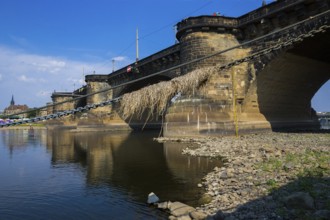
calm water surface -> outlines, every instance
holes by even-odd
[[[34,136],[29,135],[27,130],[0,130],[0,219],[132,219],[167,219],[167,214],[151,207],[146,204],[148,193],[153,192],[160,197],[161,201],[181,201],[194,206],[198,205],[198,196],[200,192],[196,185],[205,174],[216,166],[220,166],[220,162],[204,158],[195,158],[181,155],[181,150],[186,146],[172,143],[160,144],[151,139],[159,134],[153,133],[114,133],[109,132],[73,133],[66,130],[51,131],[43,130],[35,130]]]

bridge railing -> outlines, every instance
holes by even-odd
[[[330,10],[329,10],[322,13],[315,17],[310,17],[310,18],[292,25],[290,25],[279,32],[271,33],[267,34],[267,37],[263,37],[258,40],[254,40],[254,50],[260,50],[268,48],[266,47],[271,47],[277,44],[279,44],[286,41],[290,41],[290,39],[297,38],[298,38],[303,35],[312,31],[318,29],[323,26],[330,23]],[[311,32],[310,34],[311,38],[313,35]],[[316,31],[315,33],[322,32],[320,31]]]
[[[103,81],[107,80],[108,76],[107,75],[99,74],[93,74],[91,75],[86,75],[85,78],[86,81]]]
[[[152,55],[140,60],[136,63],[133,63],[120,69],[119,69],[116,71],[107,75],[106,74],[108,82],[109,81],[114,79],[125,73],[127,73],[127,69],[129,66],[133,66],[137,65],[137,67],[140,67],[147,64],[171,55],[179,52],[180,50],[180,44],[176,44],[172,46],[171,46]]]
[[[206,16],[190,17],[183,20],[177,24],[177,39],[180,39],[181,35],[185,32],[198,28],[225,28],[234,29],[239,28],[247,24],[260,20],[264,17],[274,14],[286,9],[294,6],[300,4],[307,0],[282,0],[284,1],[274,2],[253,11],[237,18],[230,17],[216,16],[212,16],[208,15]]]
[[[272,3],[253,11],[238,18],[238,26],[242,26],[246,24],[250,23],[256,20],[259,20],[268,15],[276,13],[285,9],[301,3],[305,1],[306,0],[283,0],[285,1],[276,2]]]

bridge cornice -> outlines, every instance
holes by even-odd
[[[106,81],[108,79],[108,75],[100,74],[95,74],[91,75],[86,75],[85,77],[85,81],[88,82],[99,82]]]
[[[319,7],[326,5],[326,8],[329,8],[329,1],[325,0],[280,0],[266,5],[250,12],[239,17],[212,16],[209,15],[205,16],[189,17],[176,24],[177,30],[176,36],[179,41],[183,35],[198,31],[206,32],[229,33],[235,34],[239,36],[243,29],[252,24],[259,23],[259,25],[262,20],[266,23],[267,18],[271,18],[281,16],[286,12],[290,12],[294,11],[298,13],[304,13],[304,9],[305,5],[315,4],[319,4]],[[313,14],[308,15],[312,16]]]
[[[181,36],[185,33],[187,33],[198,30],[209,31],[215,31],[220,32],[231,31],[237,27],[238,25],[238,20],[239,19],[235,18],[220,16],[200,16],[196,17],[190,17],[183,20],[176,25],[177,27],[177,31],[176,38],[180,40]]]
[[[270,16],[272,15],[293,7],[299,4],[306,2],[306,3],[311,1],[309,0],[279,0],[281,1],[276,1],[259,8],[241,16],[237,18],[238,20],[238,27],[236,28],[240,28],[243,26],[248,24],[259,20],[265,17]]]

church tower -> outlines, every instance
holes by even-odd
[[[12,94],[12,98],[10,104],[11,106],[15,105],[14,98]]]

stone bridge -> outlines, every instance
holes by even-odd
[[[88,97],[85,102],[89,104],[117,97],[125,93],[137,90],[148,85],[167,80],[204,67],[220,66],[250,56],[259,51],[279,45],[281,49],[272,50],[265,55],[234,66],[226,69],[221,69],[209,79],[203,87],[192,95],[182,94],[167,110],[164,123],[159,119],[154,119],[146,124],[144,119],[134,119],[127,122],[132,127],[153,127],[163,125],[164,136],[194,136],[203,135],[234,134],[238,129],[241,133],[259,130],[274,130],[292,128],[318,128],[319,124],[315,112],[311,106],[311,99],[321,86],[330,79],[330,58],[327,54],[330,49],[329,29],[325,29],[321,32],[314,32],[300,42],[283,46],[283,43],[330,24],[330,0],[279,0],[248,13],[238,18],[219,16],[202,16],[186,18],[177,24],[177,36],[178,43],[161,51],[107,75],[86,75],[86,87],[83,93],[88,94],[103,89],[114,87],[147,76],[152,77],[105,92]],[[116,112],[116,107],[109,106],[93,110],[92,113],[104,118],[109,117],[110,121],[121,118]],[[216,53],[232,47],[236,48],[225,53]],[[76,102],[75,106],[82,105],[80,100],[80,104]],[[58,101],[53,98],[54,103]]]

